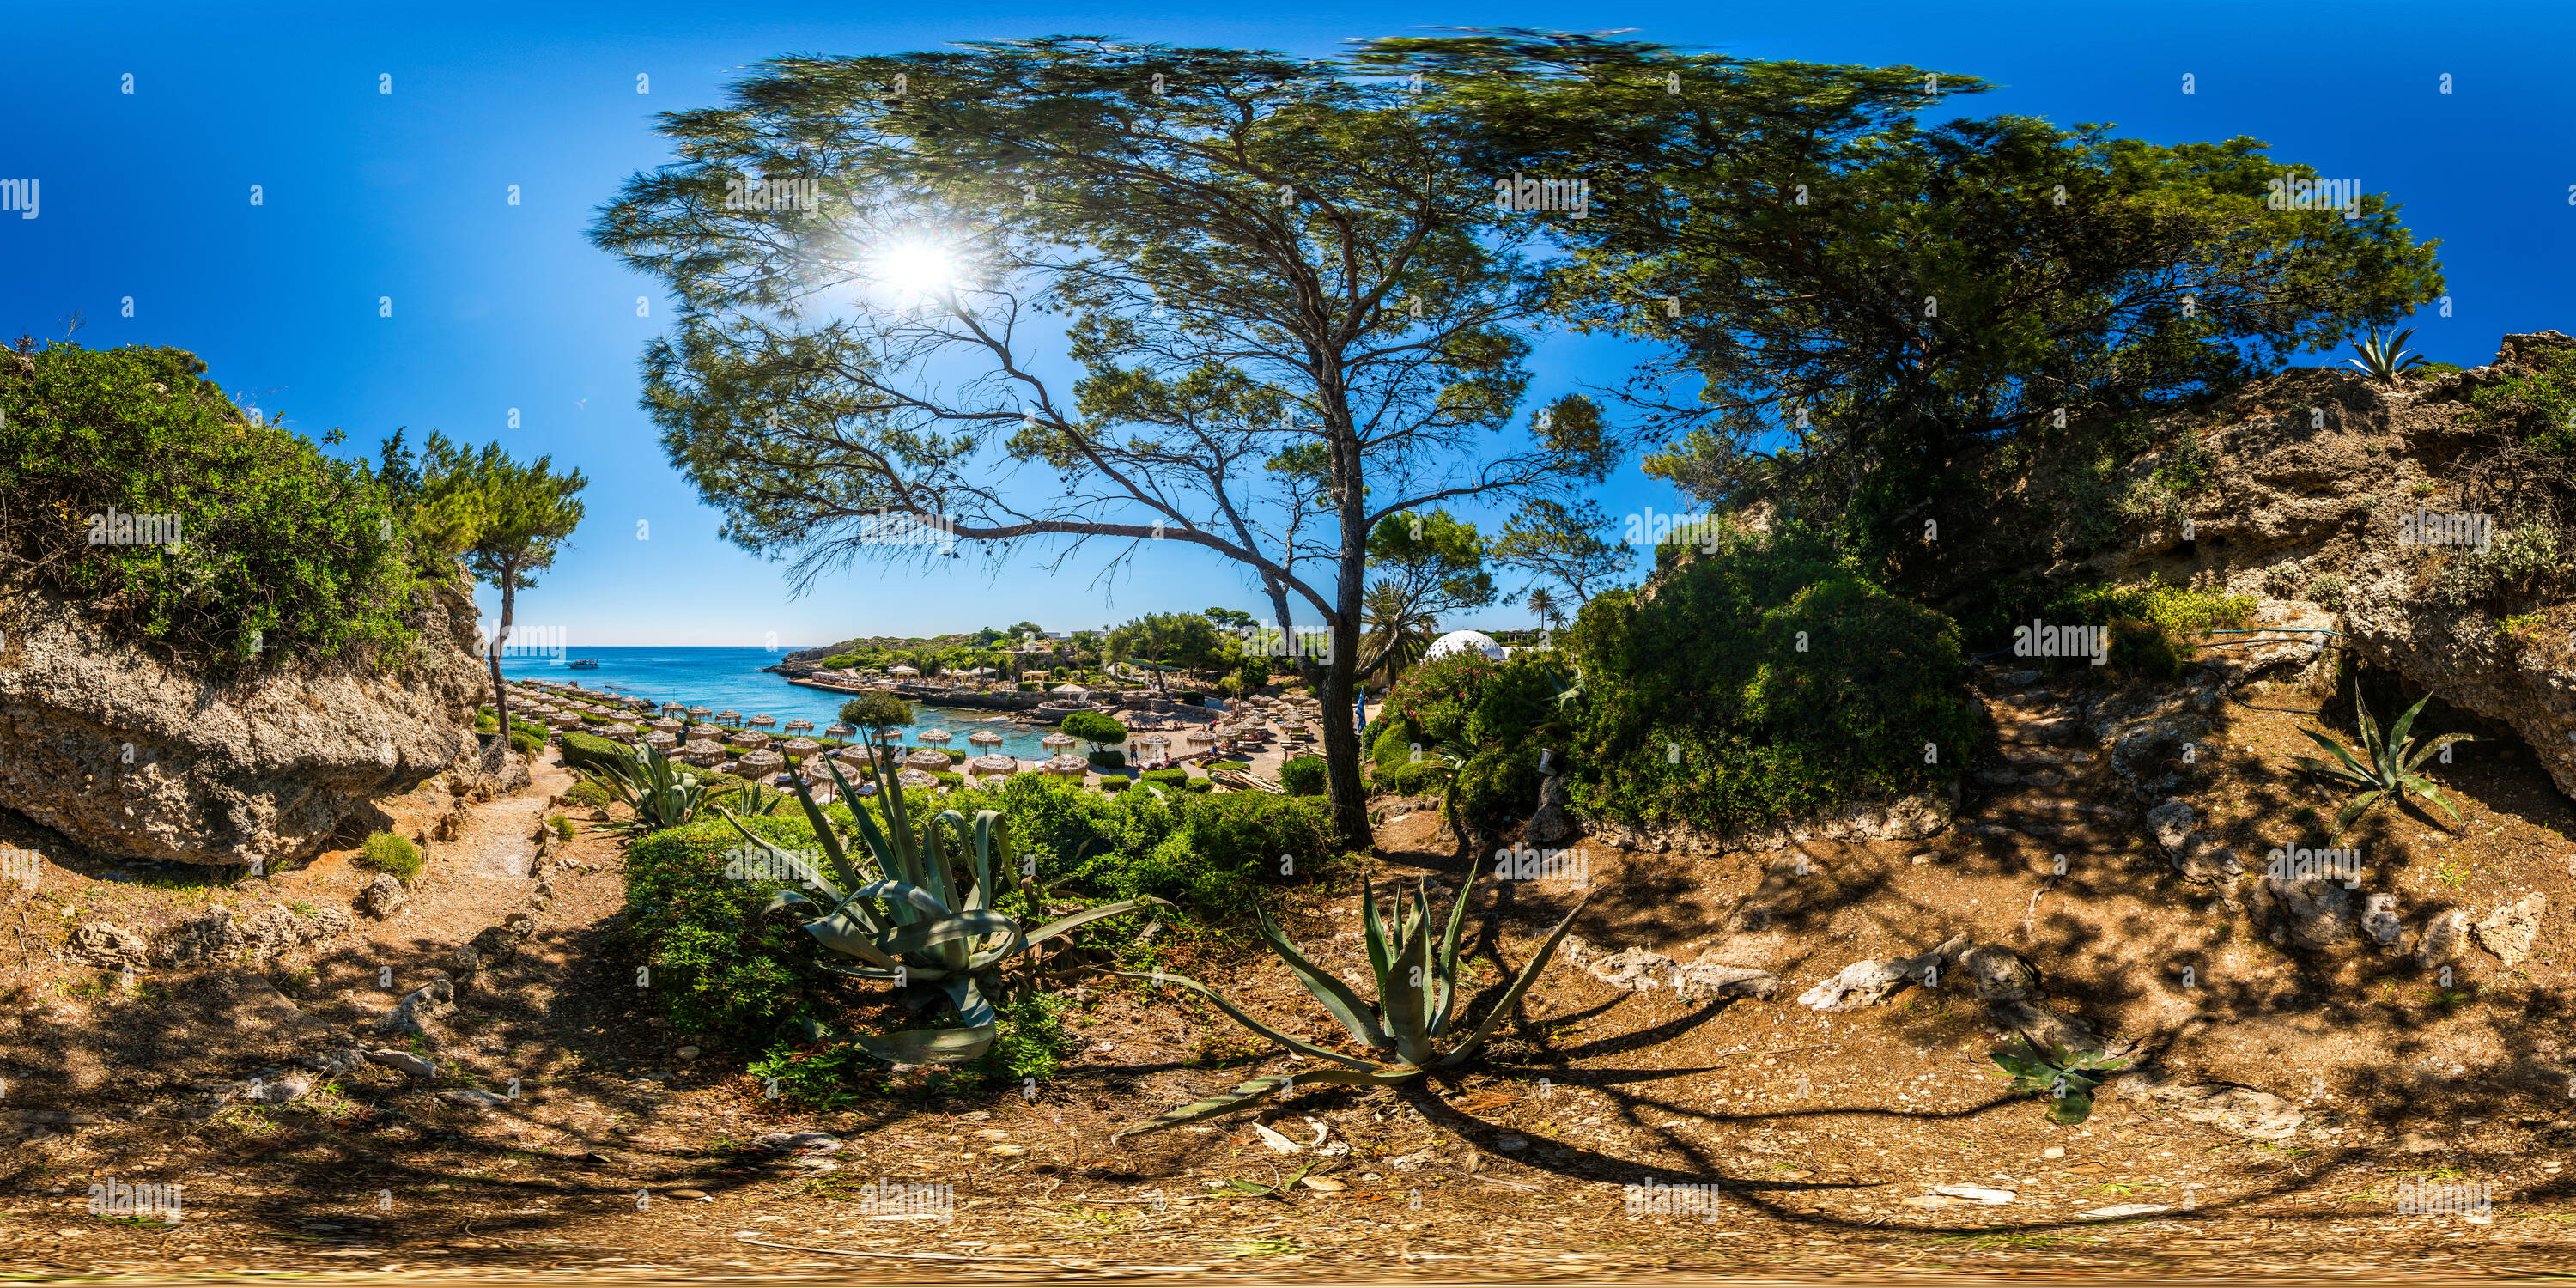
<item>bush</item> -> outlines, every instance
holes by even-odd
[[[1222,769],[1237,772],[1248,772],[1250,767],[1248,762],[1227,760],[1207,761],[1205,767],[1209,769]]]
[[[1280,782],[1289,794],[1296,796],[1318,796],[1324,793],[1326,786],[1326,763],[1320,756],[1300,756],[1284,760],[1280,770]]]
[[[376,871],[387,873],[407,882],[417,877],[425,866],[419,848],[409,839],[393,832],[379,831],[366,837],[357,856],[358,864]]]
[[[560,735],[561,759],[567,768],[607,773],[609,764],[632,761],[632,753],[623,745],[609,739],[579,731],[567,730]]]
[[[1060,726],[1062,732],[1068,736],[1091,743],[1096,750],[1109,744],[1125,742],[1129,732],[1122,723],[1102,713],[1081,710],[1066,716]]]
[[[1436,795],[1443,785],[1431,766],[1400,758],[1391,765],[1383,766],[1375,771],[1372,785],[1381,793],[1403,796]]]
[[[1132,785],[1133,780],[1120,777],[1103,778],[1099,785],[1101,792],[1109,794],[1114,794],[1126,791]]]
[[[2347,593],[2347,582],[2341,574],[2329,573],[2317,577],[2308,588],[2308,599],[2331,611],[2341,611],[2345,605]]]
[[[1188,781],[1190,777],[1185,769],[1169,769],[1146,771],[1140,775],[1141,781],[1155,784],[1166,787],[1176,787]]]
[[[1583,695],[1569,741],[1570,792],[1580,813],[1627,822],[1672,821],[1712,830],[1813,815],[1828,808],[1944,786],[1967,758],[1976,731],[1965,698],[1965,667],[1956,625],[1933,610],[1892,597],[1835,560],[1823,540],[1791,530],[1726,538],[1715,556],[1675,561],[1659,574],[1650,600],[1639,591],[1611,591],[1591,601],[1563,639],[1583,678]],[[1531,798],[1508,799],[1535,779],[1534,748],[1480,751],[1461,774],[1462,808],[1526,807]],[[1926,765],[1926,742],[1948,753]]]
[[[1119,749],[1091,750],[1086,757],[1087,761],[1092,767],[1106,770],[1123,769],[1127,763],[1124,751]]]
[[[594,808],[605,808],[615,798],[609,791],[598,783],[585,779],[577,783],[563,795],[568,802]]]
[[[962,789],[965,785],[964,776],[953,772],[940,771],[933,774],[934,780],[941,789],[954,790]]]
[[[1188,779],[1183,785],[1184,790],[1191,793],[1208,793],[1213,791],[1216,785],[1213,780],[1206,778],[1194,777]]]
[[[1020,681],[1015,685],[1016,691],[1026,693],[1039,691],[1043,688],[1042,684],[1036,681]]]
[[[550,827],[560,839],[571,840],[575,834],[575,827],[571,819],[562,815],[553,815],[548,821]]]
[[[772,892],[790,882],[729,880],[724,874],[726,852],[745,843],[721,817],[705,817],[679,828],[649,834],[628,845],[625,869],[629,948],[655,973],[649,995],[682,1033],[765,1037],[785,1021],[813,1010],[813,991],[824,981],[808,937],[789,920],[762,921],[756,914]],[[744,818],[743,825],[767,840],[792,849],[813,846],[813,830],[803,817]]]
[[[546,741],[544,737],[531,733],[524,729],[514,729],[510,738],[510,744],[513,750],[532,761],[541,753]]]
[[[2151,583],[2124,586],[2108,585],[2081,587],[2062,592],[2050,600],[2042,615],[2050,622],[2104,625],[2111,629],[2111,645],[2106,665],[2123,673],[2167,680],[2178,676],[2209,628],[2238,628],[2252,618],[2257,602],[2250,596],[2221,594]]]
[[[944,747],[940,749],[947,757],[952,765],[962,763],[969,758],[969,753],[964,750]]]
[[[435,580],[455,576],[451,561],[419,554],[367,466],[325,456],[310,442],[280,428],[251,422],[204,373],[206,364],[184,350],[137,346],[95,351],[59,341],[38,350],[25,341],[0,357],[0,572],[22,573],[129,633],[159,641],[191,664],[214,671],[249,670],[290,659],[334,655],[351,648],[399,657],[416,638],[408,617]],[[171,541],[91,545],[92,521],[111,514],[175,518]]]

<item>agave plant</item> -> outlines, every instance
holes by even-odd
[[[833,761],[825,764],[850,811],[861,852],[854,857],[799,775],[794,786],[829,871],[817,871],[803,856],[752,833],[729,811],[717,807],[736,831],[825,896],[828,907],[791,888],[776,891],[759,915],[816,914],[801,925],[824,955],[815,965],[833,974],[891,983],[924,1003],[943,995],[962,1027],[918,1030],[852,1038],[864,1051],[892,1063],[961,1063],[982,1056],[996,1037],[1001,970],[1010,959],[1090,923],[1166,901],[1145,896],[1094,907],[1034,929],[996,906],[1017,863],[1001,813],[981,810],[970,820],[956,810],[944,810],[922,822],[917,834],[902,793],[888,776],[892,751],[873,748],[871,765],[886,818],[882,828]],[[1020,884],[1027,912],[1038,913],[1043,897],[1033,881]]]
[[[2093,1093],[2126,1059],[2105,1059],[2101,1049],[2074,1051],[2054,1046],[2045,1054],[2025,1035],[2022,1053],[1996,1052],[1989,1057],[2011,1077],[2007,1093],[2046,1095],[2049,1099],[2048,1121],[2062,1125],[2077,1125],[2086,1121],[2093,1107]]]
[[[2394,383],[2397,378],[2426,362],[2420,354],[2403,351],[2403,346],[2412,333],[2413,327],[2400,331],[2383,343],[2374,329],[2367,340],[2353,342],[2359,357],[2346,360],[2372,378],[2385,383]]]
[[[625,826],[633,832],[649,832],[682,826],[692,820],[707,799],[708,788],[694,775],[676,767],[659,749],[642,743],[632,748],[626,757],[607,761],[602,771],[581,770],[585,779],[598,783],[633,810],[633,817]]]
[[[2335,756],[2339,764],[2329,764],[2312,757],[2293,757],[2294,763],[2308,772],[2360,791],[2338,813],[2334,831],[2339,834],[2375,805],[2399,801],[2410,791],[2440,804],[2456,823],[2460,815],[2431,782],[2415,772],[2422,762],[2446,745],[2474,740],[2465,735],[2443,735],[2409,757],[2411,727],[2430,695],[2407,710],[2384,740],[2356,685],[2354,700],[2367,764],[2338,743],[2311,729],[2300,730]]]
[[[1170,973],[1107,972],[1122,977],[1175,985],[1198,993],[1237,1022],[1284,1047],[1336,1067],[1250,1079],[1229,1092],[1177,1108],[1123,1131],[1122,1136],[1153,1132],[1232,1110],[1281,1090],[1315,1084],[1386,1086],[1401,1084],[1435,1067],[1455,1067],[1475,1056],[1537,978],[1589,898],[1588,894],[1558,923],[1482,1022],[1461,1041],[1441,1047],[1461,1015],[1460,939],[1476,876],[1472,870],[1435,936],[1424,879],[1407,900],[1399,892],[1392,926],[1374,898],[1374,881],[1363,884],[1361,910],[1362,932],[1379,999],[1374,1008],[1340,979],[1305,956],[1281,934],[1264,909],[1259,920],[1261,937],[1304,987],[1370,1056],[1362,1058],[1296,1038],[1256,1020],[1202,982]]]

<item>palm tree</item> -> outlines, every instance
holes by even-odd
[[[1545,587],[1535,587],[1529,591],[1526,602],[1529,609],[1539,620],[1543,630],[1550,629],[1559,609],[1555,599]]]
[[[1360,674],[1365,675],[1385,667],[1384,682],[1391,687],[1407,668],[1419,660],[1438,634],[1436,614],[1421,610],[1393,580],[1381,580],[1371,585],[1363,596]]]

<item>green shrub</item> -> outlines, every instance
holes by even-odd
[[[475,718],[474,728],[479,732],[497,732],[497,717],[491,709],[484,708],[479,710]]]
[[[1140,775],[1141,781],[1168,787],[1175,787],[1189,780],[1189,775],[1185,769],[1169,769],[1146,771]]]
[[[1398,759],[1394,764],[1377,768],[1372,785],[1381,793],[1403,796],[1435,794],[1442,788],[1434,766]]]
[[[1084,876],[1117,897],[1159,896],[1201,915],[1234,916],[1249,912],[1261,884],[1283,882],[1314,872],[1332,851],[1324,814],[1315,802],[1265,793],[1243,792],[1204,796],[1182,795],[1161,804],[1169,819],[1169,832],[1139,857],[1125,850],[1086,866]],[[1139,807],[1158,804],[1142,795],[1121,804]]]
[[[1611,591],[1591,601],[1563,640],[1582,675],[1581,699],[1568,742],[1569,788],[1579,813],[1629,822],[1672,821],[1712,830],[1807,816],[1838,806],[1941,787],[1957,774],[1974,741],[1957,627],[1938,612],[1892,597],[1837,561],[1823,541],[1794,528],[1727,538],[1714,556],[1676,561],[1654,582],[1651,601],[1636,591]],[[1462,811],[1494,804],[1525,810],[1535,798],[1516,795],[1535,782],[1535,757],[1526,746],[1513,756],[1478,750],[1461,771]],[[1937,760],[1926,764],[1926,743],[1938,748]]]
[[[545,739],[524,729],[514,729],[510,738],[510,745],[512,749],[527,758],[534,759],[540,754],[545,744]]]
[[[560,735],[561,760],[568,769],[608,772],[611,765],[631,761],[631,754],[624,745],[603,737],[568,729]]]
[[[1126,791],[1133,785],[1133,780],[1121,777],[1110,777],[1102,779],[1099,785],[1101,792],[1109,794],[1114,794]]]
[[[578,782],[563,795],[568,802],[594,808],[605,808],[613,798],[606,788],[595,782],[585,779]]]
[[[1183,785],[1184,790],[1191,793],[1212,793],[1216,785],[1213,780],[1206,778],[1194,777],[1188,779]]]
[[[1221,769],[1236,772],[1248,772],[1250,767],[1248,762],[1227,760],[1207,761],[1205,768],[1212,769]]]
[[[159,641],[192,664],[220,671],[250,669],[288,659],[336,654],[353,647],[400,659],[416,637],[407,617],[435,581],[455,576],[451,561],[418,554],[370,471],[363,464],[330,458],[293,432],[250,421],[204,373],[206,364],[182,350],[136,346],[96,351],[60,341],[39,349],[25,341],[0,357],[0,573],[25,574],[127,632]],[[176,543],[90,545],[92,519],[110,514],[175,517]]]
[[[2557,531],[2544,522],[2504,518],[2484,549],[2470,547],[2448,554],[2434,583],[2434,596],[2454,609],[2486,605],[2510,594],[2547,597],[2558,586],[2568,568]]]
[[[1123,769],[1127,763],[1124,751],[1120,749],[1104,749],[1088,752],[1086,758],[1088,763],[1095,768],[1108,770]]]
[[[358,864],[376,871],[387,873],[407,882],[418,877],[425,863],[414,841],[395,833],[379,830],[363,840],[357,859]]]
[[[2211,628],[2239,628],[2252,619],[2257,603],[2252,597],[2146,583],[2075,587],[2053,597],[2041,613],[2048,622],[2102,625],[2112,629],[2107,666],[2122,673],[2161,679],[2177,678],[2199,644],[2216,637],[2204,633]]]
[[[1326,788],[1327,772],[1325,762],[1321,757],[1308,755],[1290,758],[1281,763],[1280,782],[1289,794],[1297,796],[1317,796],[1323,794]]]
[[[1066,716],[1060,724],[1061,731],[1066,735],[1093,744],[1095,751],[1110,744],[1125,742],[1129,732],[1122,723],[1103,713],[1088,711],[1078,711]]]
[[[1038,681],[1018,681],[1015,686],[1017,692],[1039,692],[1043,687]]]
[[[964,750],[944,747],[940,749],[947,757],[952,765],[962,763],[969,758],[969,753]]]
[[[965,785],[964,775],[952,772],[940,771],[933,774],[934,779],[940,788],[948,790],[955,790],[962,789]]]
[[[624,870],[630,951],[653,971],[647,996],[682,1033],[766,1037],[787,1020],[813,1013],[816,989],[826,978],[815,966],[809,938],[788,919],[766,920],[756,915],[772,893],[788,882],[731,880],[724,875],[727,853],[745,844],[722,817],[707,816],[682,827],[647,834],[628,845]],[[765,839],[789,848],[811,848],[815,836],[805,818],[782,816],[743,818],[742,825]],[[847,824],[847,811],[836,805],[826,812]]]
[[[2341,574],[2329,573],[2318,577],[2309,585],[2307,598],[2330,611],[2341,611],[2345,605],[2347,594],[2347,581]]]

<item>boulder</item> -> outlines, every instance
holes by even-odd
[[[153,955],[164,967],[182,967],[208,962],[244,962],[256,966],[304,944],[329,938],[345,931],[351,923],[348,913],[335,907],[318,908],[310,917],[276,904],[261,906],[245,917],[226,906],[217,906],[164,932],[156,941]]]
[[[411,1052],[397,1049],[379,1049],[365,1052],[365,1057],[368,1061],[391,1068],[412,1078],[424,1081],[434,1080],[439,1072],[436,1063]]]
[[[390,1013],[371,1022],[368,1027],[372,1032],[403,1037],[421,1036],[435,1045],[442,1036],[432,1025],[438,1018],[454,1012],[454,986],[447,978],[438,978],[401,999]]]
[[[389,873],[380,873],[355,897],[354,906],[361,912],[379,920],[389,919],[402,908],[408,899],[408,892],[403,882]]]
[[[1568,795],[1562,774],[1551,774],[1542,781],[1537,809],[1524,828],[1523,843],[1538,846],[1559,846],[1579,836],[1582,830],[1570,813]]]
[[[2468,925],[2466,914],[2454,908],[2439,913],[2429,920],[2418,944],[2416,956],[2419,966],[2428,969],[2455,958]]]
[[[470,983],[483,967],[499,965],[514,956],[518,948],[534,931],[534,918],[525,912],[508,915],[501,925],[486,928],[467,944],[456,949],[453,956],[454,976],[459,982]]]
[[[2544,894],[2535,893],[2500,907],[2473,927],[2472,934],[2477,945],[2494,955],[2506,966],[2517,965],[2529,956],[2548,902]]]
[[[2399,946],[2404,936],[2403,922],[2396,910],[2396,896],[2389,894],[2373,894],[2367,896],[2361,920],[2362,929],[2369,935],[2375,944],[2384,949],[2393,949]]]
[[[78,927],[68,941],[74,953],[85,962],[105,969],[142,968],[147,962],[147,947],[142,938],[113,923],[93,922]]]
[[[2360,917],[2356,895],[2337,883],[2319,880],[2296,880],[2267,876],[2255,884],[2251,904],[2258,922],[2271,922],[2290,941],[2309,949],[2328,949],[2349,941],[2359,929]]]
[[[375,798],[400,793],[449,771],[481,772],[482,749],[470,726],[485,674],[474,653],[475,613],[470,598],[452,586],[433,596],[416,617],[422,648],[401,668],[352,659],[318,664],[285,663],[230,681],[197,674],[148,641],[104,634],[76,605],[51,594],[29,593],[16,599],[8,642],[11,665],[0,669],[0,802],[100,855],[212,865],[277,867],[310,857]]]
[[[2170,853],[2179,853],[2188,841],[2197,816],[2189,804],[2174,798],[2168,798],[2146,812],[2145,822],[2159,843]]]
[[[2304,1113],[2284,1098],[2254,1089],[2224,1084],[2200,1084],[2158,1088],[2149,1094],[2170,1104],[2176,1117],[2217,1127],[2248,1139],[2271,1142],[2291,1139],[2305,1120]]]
[[[1671,988],[1681,1000],[1696,1001],[1724,997],[1747,997],[1775,1001],[1788,986],[1770,972],[1720,963],[1705,957],[1684,967],[1668,957],[1640,947],[1605,953],[1578,936],[1568,936],[1561,949],[1567,960],[1614,987],[1637,991]]]

